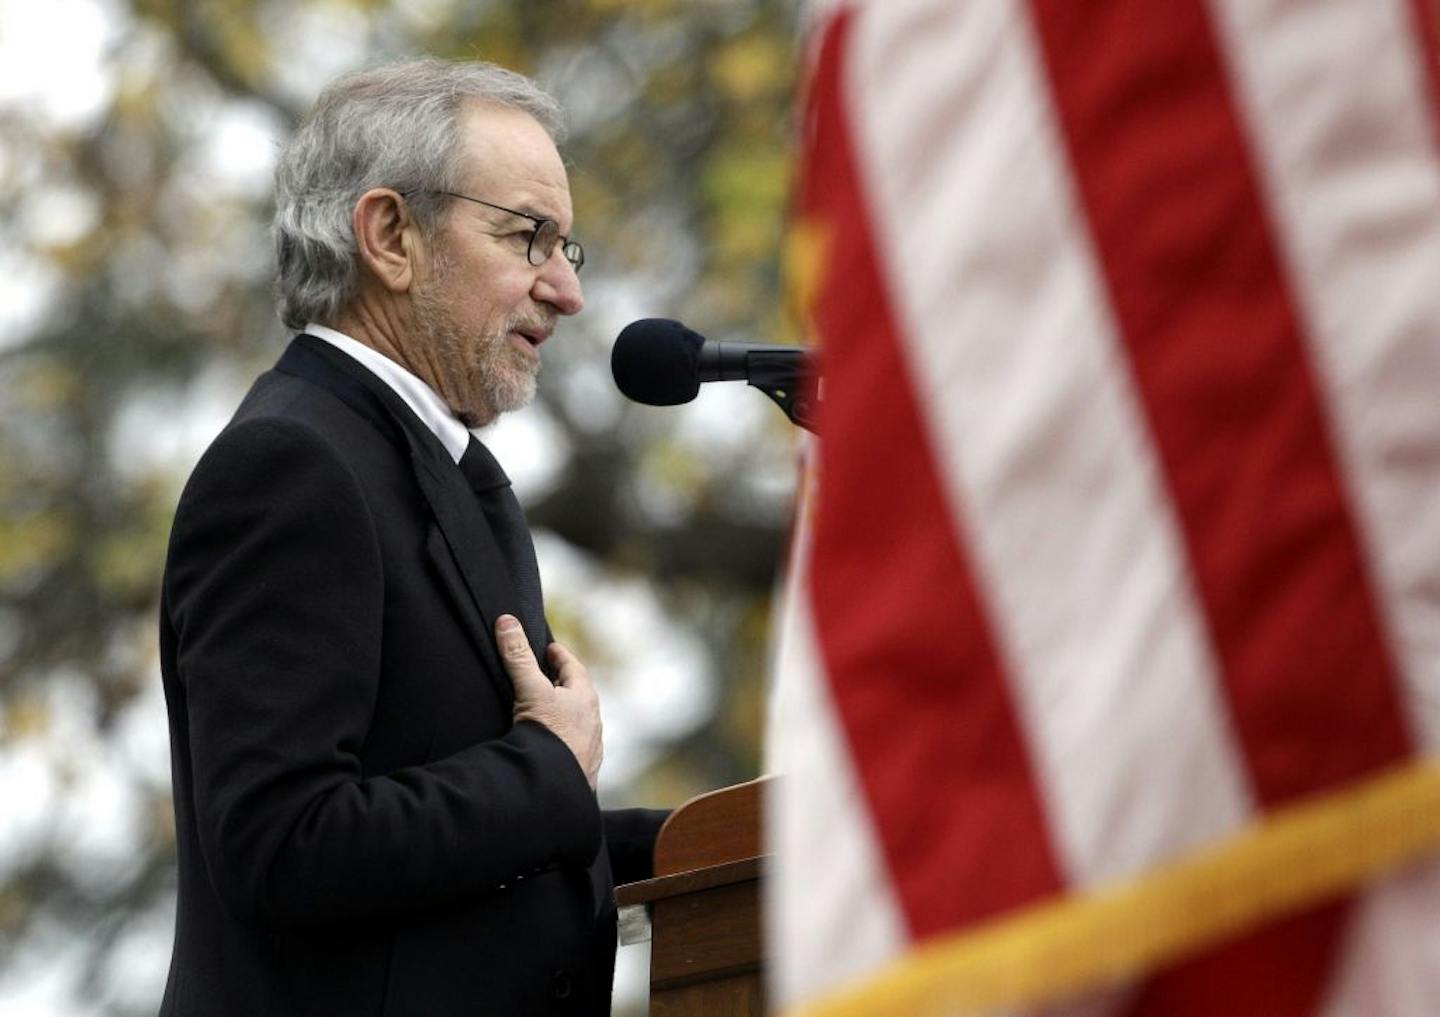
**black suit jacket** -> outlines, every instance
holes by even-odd
[[[611,871],[622,881],[646,877],[661,813],[643,809],[603,815],[576,759],[556,736],[537,724],[512,722],[513,692],[490,635],[497,614],[518,611],[505,561],[466,482],[437,439],[383,383],[335,347],[303,335],[252,388],[234,417],[201,459],[181,497],[172,532],[162,595],[162,671],[170,720],[179,866],[177,937],[162,1015],[362,1015],[607,1014],[616,938]]]

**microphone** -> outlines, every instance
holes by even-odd
[[[815,368],[814,356],[804,348],[762,344],[712,342],[677,321],[666,319],[643,319],[626,326],[619,334],[611,354],[612,373],[619,390],[633,401],[656,406],[678,405],[693,400],[704,382],[742,380],[771,397],[794,422],[813,431],[813,404],[809,391]]]

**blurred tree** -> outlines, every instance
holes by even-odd
[[[166,737],[156,661],[157,590],[170,519],[183,477],[254,375],[274,361],[285,339],[269,298],[269,176],[275,146],[328,78],[368,62],[415,54],[494,60],[539,77],[571,111],[568,146],[590,309],[547,348],[539,405],[497,426],[493,442],[532,463],[514,471],[535,523],[556,631],[594,661],[607,705],[607,733],[624,741],[605,791],[611,799],[666,803],[756,774],[768,608],[789,509],[792,447],[788,423],[756,393],[708,392],[691,408],[656,410],[624,404],[608,382],[608,343],[630,317],[673,315],[714,336],[763,337],[779,329],[778,260],[791,165],[795,5],[781,0],[573,0],[545,4],[514,0],[141,0],[101,7],[77,0],[64,11],[99,21],[105,44],[94,103],[61,116],[38,101],[0,104],[0,224],[12,312],[0,341],[0,787],[10,799],[0,809],[0,996],[24,965],[63,954],[84,974],[77,1014],[153,1014],[168,955],[174,870]]]

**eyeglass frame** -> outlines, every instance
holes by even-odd
[[[566,260],[577,274],[585,263],[584,247],[570,236],[559,234],[557,220],[537,216],[459,193],[443,190],[432,190],[428,192],[468,201],[530,220],[535,223],[527,244],[527,263],[534,267],[541,267],[558,246]],[[543,227],[548,224],[555,227],[556,243],[539,260],[535,260],[535,243]],[[400,192],[406,197],[416,191]]]

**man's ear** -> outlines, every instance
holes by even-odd
[[[364,193],[356,203],[353,214],[353,227],[361,261],[378,283],[394,294],[408,292],[414,282],[420,250],[419,232],[404,200],[396,191],[388,188],[374,188]]]

